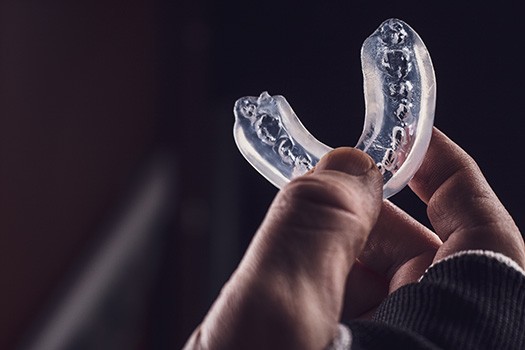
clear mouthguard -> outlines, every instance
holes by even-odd
[[[355,147],[367,153],[376,163],[384,179],[383,197],[388,198],[403,189],[421,165],[431,138],[436,98],[436,80],[430,56],[424,44],[416,32],[400,19],[388,19],[363,43],[361,54],[366,109],[363,132]],[[235,121],[234,137],[239,150],[252,166],[277,187],[281,188],[293,178],[302,175],[314,167],[321,157],[333,149],[315,138],[307,131],[283,96],[270,96],[266,91],[257,97],[247,96],[236,101],[234,108]]]

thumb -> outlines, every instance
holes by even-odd
[[[312,172],[305,176],[296,178],[277,195],[255,238],[252,249],[261,260],[257,260],[258,267],[265,269],[276,269],[291,276],[302,275],[323,274],[327,271],[339,271],[346,278],[351,266],[363,247],[369,234],[377,219],[381,206],[381,197],[382,179],[371,158],[360,150],[349,148],[339,148],[323,157]]]
[[[292,181],[279,192],[240,265],[221,293],[201,327],[198,337],[203,348],[286,348],[316,349],[326,347],[336,334],[343,301],[346,278],[356,258],[360,253],[378,216],[382,201],[382,178],[372,160],[364,152],[349,148],[339,148],[324,156],[313,171]]]

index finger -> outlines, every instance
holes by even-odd
[[[436,255],[437,260],[459,251],[479,249],[496,251],[504,254],[518,262],[521,266],[525,266],[525,250],[522,236],[510,215],[501,203],[491,188],[474,160],[462,149],[436,128],[434,128],[430,145],[422,165],[409,184],[412,190],[428,205],[427,214],[432,225],[438,235],[444,243]]]

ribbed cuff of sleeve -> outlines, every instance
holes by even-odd
[[[449,260],[468,255],[483,256],[494,259],[507,266],[514,269],[520,273],[525,276],[525,272],[521,266],[515,261],[509,257],[501,253],[488,250],[464,250],[448,256],[433,263],[427,270],[427,271],[431,269],[438,264],[445,262]],[[425,276],[423,275],[420,280]]]
[[[401,288],[386,299],[375,314],[375,321],[421,335],[440,347],[454,349],[516,349],[525,347],[525,275],[520,267],[511,260],[497,253],[463,252],[454,256],[449,257],[433,265],[427,271],[419,282]]]
[[[325,350],[350,350],[352,345],[352,338],[351,333],[349,329],[346,325],[342,324],[338,324],[338,333],[337,335],[332,342]]]

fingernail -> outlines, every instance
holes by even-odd
[[[325,155],[318,163],[315,168],[315,171],[324,170],[331,170],[340,171],[351,175],[358,176],[365,174],[375,166],[371,158],[366,153],[354,148],[342,147],[334,150]]]

